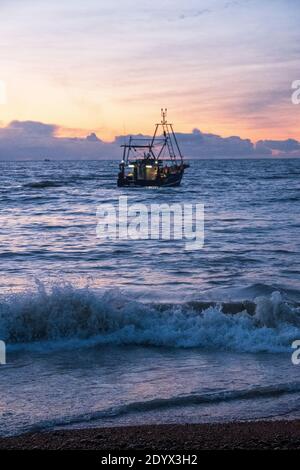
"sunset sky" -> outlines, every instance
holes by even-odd
[[[170,118],[181,132],[189,132],[194,128],[226,136],[235,135],[255,141],[259,139],[300,139],[300,108],[291,103],[291,83],[300,77],[300,15],[299,0],[142,0],[138,2],[131,0],[0,0],[1,27],[0,32],[0,79],[6,83],[7,103],[0,105],[0,126],[5,127],[12,120],[31,120],[59,126],[56,134],[63,136],[84,136],[91,132],[108,141],[116,135],[140,132],[147,133],[152,132],[153,124],[159,117],[160,107],[168,107]]]

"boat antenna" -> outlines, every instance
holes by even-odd
[[[123,142],[125,145],[126,141],[126,136],[125,123],[123,119]]]
[[[163,125],[167,124],[167,108],[161,108],[161,118],[162,116],[161,124],[163,124]]]

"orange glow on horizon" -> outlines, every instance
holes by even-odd
[[[298,128],[292,128],[287,132],[283,129],[261,129],[251,130],[245,125],[239,129],[233,124],[219,125],[214,121],[203,123],[203,120],[198,120],[199,125],[184,124],[183,122],[178,122],[174,119],[170,119],[174,126],[174,130],[179,133],[192,133],[193,129],[198,128],[203,134],[215,134],[225,138],[232,136],[237,136],[243,139],[249,139],[254,143],[260,140],[285,140],[291,138],[296,140],[300,140],[300,134]],[[100,128],[71,128],[63,126],[58,126],[55,137],[60,138],[85,138],[92,133],[96,134],[98,138],[108,143],[113,142],[116,136],[125,135],[132,135],[136,134],[153,135],[154,125],[157,121],[157,119],[151,123],[145,119],[145,122],[137,124],[133,122],[130,128],[126,126],[116,132],[112,130]]]
[[[296,140],[300,140],[300,136],[299,129],[295,128],[291,128],[287,131],[283,129],[259,129],[251,130],[245,125],[239,129],[233,124],[219,124],[212,120],[212,122],[200,120],[193,125],[176,121],[176,119],[170,119],[174,126],[174,130],[179,133],[192,133],[193,129],[198,128],[203,134],[215,134],[224,138],[232,136],[236,136],[242,139],[248,139],[255,143],[260,140],[285,140],[291,138]],[[118,130],[117,127],[111,129],[105,128],[69,127],[65,125],[54,124],[58,126],[54,133],[54,137],[59,138],[85,138],[92,133],[96,134],[98,138],[107,143],[112,143],[117,136],[138,134],[153,135],[154,125],[158,119],[152,121],[145,119],[144,123],[140,122],[136,124],[133,119],[131,126],[124,126]],[[0,128],[4,128],[8,126],[10,122],[17,119],[13,119],[6,122],[1,122]],[[35,121],[35,119],[23,117],[16,120],[30,120]],[[43,123],[48,124],[53,124],[53,122],[45,120]]]

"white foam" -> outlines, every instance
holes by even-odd
[[[256,299],[256,314],[251,316],[245,311],[235,314],[223,314],[221,307],[210,307],[200,313],[186,304],[169,306],[163,309],[154,304],[146,304],[127,297],[115,288],[101,295],[87,288],[77,289],[70,286],[55,286],[48,292],[41,284],[34,293],[17,294],[7,297],[0,302],[0,339],[5,340],[11,348],[41,349],[48,350],[59,348],[75,348],[100,344],[133,344],[187,348],[196,347],[213,350],[223,350],[247,352],[291,352],[291,343],[300,337],[300,307],[293,307],[285,303],[278,292],[268,297],[260,297]]]

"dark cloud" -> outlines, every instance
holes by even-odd
[[[71,138],[56,137],[60,126],[32,121],[12,121],[9,125],[0,129],[0,160],[39,159],[49,158],[54,159],[118,159],[122,156],[120,147],[130,136],[116,136],[112,143],[103,142],[94,132],[84,138],[75,137]],[[198,129],[194,129],[191,133],[176,133],[183,154],[188,158],[233,158],[267,156],[277,155],[284,156],[300,156],[300,143],[293,139],[281,140],[262,140],[254,144],[248,139],[243,139],[238,136],[224,137],[214,134],[202,132]],[[139,134],[133,137],[143,137],[147,139],[152,137]]]
[[[87,159],[110,158],[119,158],[119,149],[117,145],[113,144],[105,143],[93,133],[84,138],[65,138],[57,137],[55,134],[59,127],[54,125],[31,121],[12,121],[8,126],[0,129],[0,160],[37,159],[49,158],[54,159]]]
[[[297,140],[291,139],[279,141],[273,140],[261,140],[257,142],[256,147],[257,151],[265,152],[265,153],[281,155],[286,156],[300,155],[300,144]]]
[[[7,129],[13,133],[17,133],[22,134],[29,136],[53,136],[58,127],[56,125],[46,124],[40,122],[32,121],[20,121],[14,120],[8,125]]]
[[[89,142],[101,142],[101,138],[100,140],[95,133],[92,133],[86,137],[86,140]]]
[[[184,152],[187,156],[194,158],[214,158],[218,157],[233,158],[253,155],[255,151],[253,144],[249,139],[242,139],[237,136],[233,136],[225,138],[218,135],[202,133],[199,129],[194,129],[192,133],[190,134],[177,133],[178,140],[180,141]]]
[[[263,156],[272,156],[272,149],[266,146],[265,146],[263,141],[258,141],[256,144],[255,149],[257,154]]]

